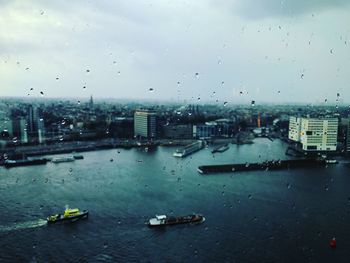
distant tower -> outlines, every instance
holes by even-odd
[[[93,107],[93,98],[91,94],[89,104],[90,109],[94,108]]]
[[[260,113],[258,113],[257,123],[257,127],[260,128],[261,126],[261,122]]]

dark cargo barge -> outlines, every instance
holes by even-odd
[[[295,160],[285,160],[267,161],[260,163],[231,164],[215,165],[209,165],[199,166],[197,170],[200,174],[217,173],[225,173],[243,171],[249,171],[266,170],[264,171],[273,170],[277,170],[297,168],[320,167],[325,166],[330,163],[330,160],[308,159],[299,159]]]
[[[42,165],[46,164],[48,160],[45,158],[41,158],[43,159],[31,159],[13,160],[7,160],[4,162],[4,166],[7,168],[22,166],[35,165]]]

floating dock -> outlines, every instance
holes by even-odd
[[[229,173],[241,171],[258,171],[279,170],[296,168],[323,167],[330,163],[331,160],[307,159],[298,159],[296,160],[285,160],[267,161],[260,163],[254,163],[234,164],[212,165],[206,165],[198,167],[197,171],[202,174],[217,173]]]
[[[229,148],[228,144],[223,144],[225,145],[221,145],[212,150],[211,153],[215,153],[219,152],[220,153],[224,152],[229,149]]]

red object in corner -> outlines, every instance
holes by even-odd
[[[333,248],[336,248],[337,244],[336,238],[335,237],[331,239],[329,244],[331,244],[329,245]]]

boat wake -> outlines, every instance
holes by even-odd
[[[47,224],[47,221],[43,219],[39,219],[37,220],[30,221],[24,222],[20,222],[16,223],[6,226],[7,225],[3,226],[0,225],[0,232],[8,232],[20,230],[35,228],[41,227]]]

